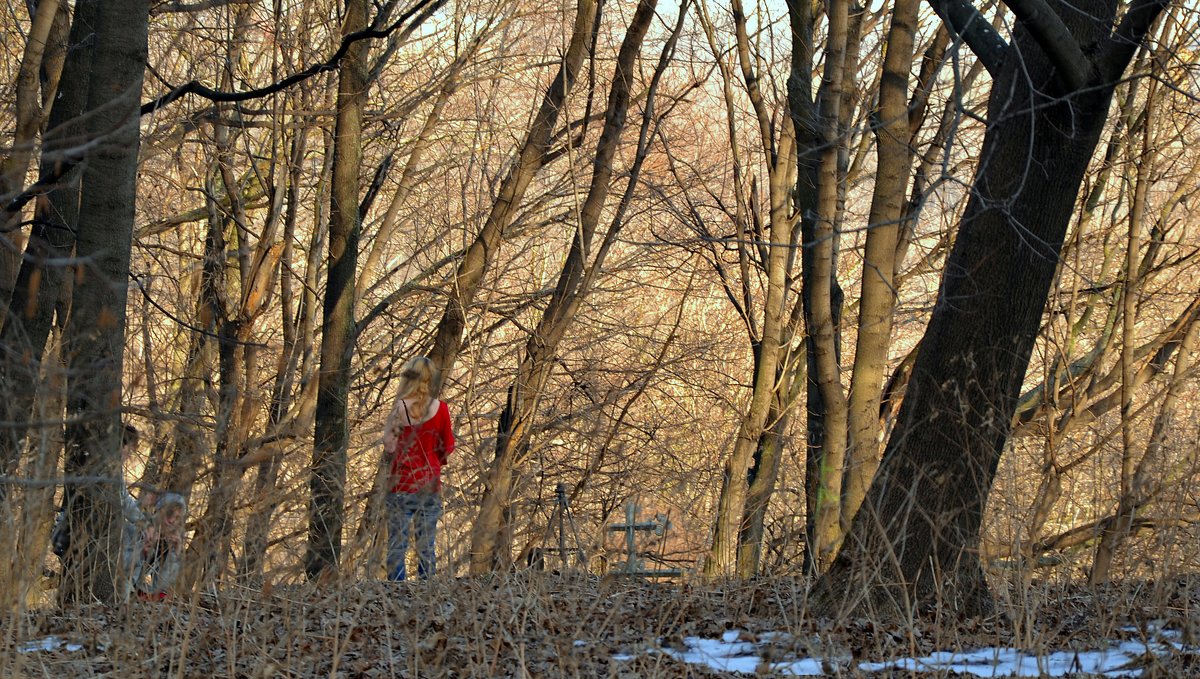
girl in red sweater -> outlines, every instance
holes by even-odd
[[[435,372],[432,360],[418,355],[407,362],[401,374],[397,400],[387,419],[384,435],[384,444],[390,461],[389,492],[386,502],[389,528],[387,559],[389,580],[400,581],[406,578],[405,564],[411,528],[414,534],[418,559],[418,576],[423,579],[434,575],[436,566],[435,540],[436,526],[442,514],[441,487],[441,469],[454,449],[455,443],[447,404],[433,397],[432,390]]]

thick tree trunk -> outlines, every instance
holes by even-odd
[[[967,614],[989,610],[991,601],[977,552],[983,512],[1011,421],[1080,185],[1102,130],[1116,82],[1162,5],[1144,4],[1129,13],[1117,34],[1105,42],[1115,11],[1116,0],[1095,0],[1061,10],[1060,18],[1078,45],[1103,45],[1088,64],[1089,82],[1068,87],[1069,76],[1056,66],[1071,57],[1045,53],[1026,23],[1021,23],[994,79],[979,167],[926,334],[922,340],[907,393],[877,477],[832,568],[818,582],[812,596],[818,610],[830,612],[866,608],[896,615],[945,604]]]
[[[95,598],[113,604],[129,595],[125,582],[128,565],[121,558],[124,482],[121,461],[121,391],[129,262],[135,207],[139,128],[138,107],[147,55],[148,3],[138,0],[105,0],[102,9],[95,7],[93,67],[87,102],[90,138],[106,140],[90,154],[83,176],[76,249],[79,260],[65,347],[69,366],[66,476],[100,480],[69,487],[68,516],[73,540],[65,564],[63,598]]]
[[[322,341],[312,470],[308,544],[305,562],[306,574],[314,579],[324,571],[337,569],[341,549],[348,440],[347,401],[350,386],[354,331],[355,281],[360,230],[359,185],[363,116],[367,94],[368,43],[360,40],[350,48],[340,67],[335,138],[332,195],[330,214],[328,268],[322,327]],[[368,3],[364,0],[347,0],[344,33],[362,30],[367,26]]]

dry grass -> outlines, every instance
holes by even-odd
[[[679,648],[687,636],[716,637],[731,629],[742,630],[744,640],[759,640],[765,632],[787,632],[763,645],[764,664],[799,657],[824,657],[831,674],[854,677],[850,659],[882,660],[944,650],[1003,645],[1038,651],[1102,648],[1110,638],[1138,638],[1141,630],[1159,624],[1182,630],[1194,644],[1200,599],[1200,578],[1131,583],[1093,592],[1071,586],[1027,586],[1018,597],[1004,592],[1004,616],[991,620],[958,620],[948,611],[938,620],[916,620],[903,625],[877,623],[869,619],[819,620],[806,615],[803,581],[777,578],[748,584],[654,584],[616,579],[524,573],[505,577],[462,578],[398,584],[367,582],[322,588],[308,585],[259,591],[235,588],[164,603],[136,602],[124,608],[32,609],[5,619],[0,677],[248,677],[687,677],[722,676],[701,667],[685,665],[654,649]],[[1200,672],[1194,657],[1182,655],[1147,661],[1148,676],[1183,676]],[[15,653],[20,643],[53,635],[82,649]],[[619,654],[634,656],[632,660],[613,660]]]

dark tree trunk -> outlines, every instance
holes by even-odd
[[[55,188],[35,201],[34,226],[19,270],[0,334],[0,388],[5,397],[0,402],[0,412],[6,422],[28,422],[37,395],[40,365],[62,287],[65,265],[61,263],[74,249],[82,168],[74,168],[59,180]],[[47,178],[53,176],[69,150],[88,138],[83,115],[86,108],[94,45],[90,39],[98,19],[98,3],[80,1],[77,5],[69,39],[70,46],[61,81],[60,94],[50,112],[49,133],[45,136],[40,164],[40,177]],[[0,472],[11,473],[20,457],[26,433],[25,427],[13,426],[0,433]],[[7,489],[0,484],[0,495]]]
[[[309,535],[305,566],[308,577],[314,578],[324,571],[336,569],[341,552],[348,439],[347,414],[354,332],[355,277],[360,233],[359,200],[359,176],[363,115],[367,95],[368,43],[360,40],[350,48],[340,67],[329,234],[328,273],[323,313],[321,354],[312,469]],[[368,7],[366,0],[347,0],[344,32],[348,33],[366,28]]]
[[[101,141],[89,155],[82,182],[76,249],[79,260],[65,347],[68,363],[68,412],[66,475],[98,480],[70,486],[68,519],[73,539],[67,557],[62,595],[66,598],[94,598],[110,604],[120,601],[129,593],[123,584],[128,564],[121,564],[122,498],[125,491],[120,454],[122,370],[129,263],[135,207],[137,163],[139,144],[139,100],[147,56],[148,3],[143,0],[106,0],[89,9],[95,12],[94,49],[87,103],[89,140]],[[82,0],[80,8],[93,3]]]
[[[815,223],[818,210],[818,168],[822,144],[820,134],[821,125],[816,102],[812,92],[812,78],[814,59],[814,28],[813,4],[802,0],[788,0],[792,37],[792,51],[790,73],[787,84],[789,110],[795,131],[797,150],[797,176],[795,202],[801,217],[802,236],[803,242],[812,242],[815,237]],[[816,572],[817,519],[820,504],[822,449],[825,434],[823,401],[816,376],[814,337],[810,334],[805,334],[806,440],[806,472],[805,477],[806,519],[804,563],[806,572]],[[801,293],[806,327],[811,306],[813,287],[806,278]],[[802,272],[811,272],[814,266],[812,249],[802,248]],[[830,288],[830,295],[841,294],[838,290]]]
[[[908,389],[878,474],[830,571],[817,583],[813,596],[818,609],[833,612],[863,608],[896,613],[945,605],[968,615],[988,611],[991,601],[977,552],[983,511],[1010,425],[1080,185],[1103,127],[1116,81],[1163,5],[1148,2],[1132,8],[1115,36],[1107,38],[1116,8],[1116,0],[1092,0],[1080,5],[1053,5],[1077,45],[1101,45],[1087,61],[1088,81],[1070,87],[1071,76],[1055,65],[1070,61],[1070,55],[1046,54],[1025,23],[1020,23],[995,76],[978,170],[926,334],[922,340]]]

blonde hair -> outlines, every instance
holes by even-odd
[[[426,413],[434,396],[432,392],[436,374],[436,370],[431,359],[424,356],[414,356],[406,362],[400,376],[397,398],[398,402],[403,399],[413,399],[416,404],[415,413],[408,413],[410,422],[424,419]]]

